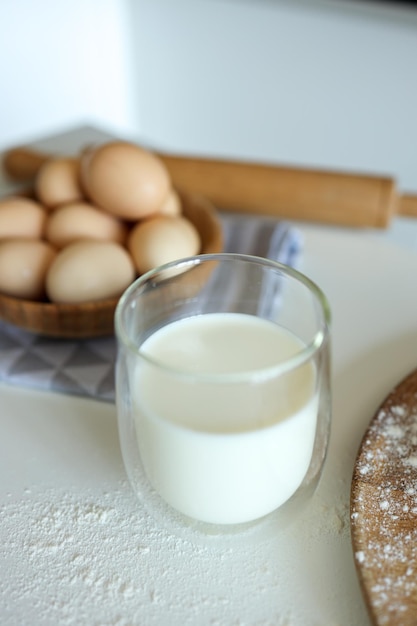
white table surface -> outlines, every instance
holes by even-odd
[[[145,513],[128,486],[120,453],[114,405],[71,397],[0,385],[0,617],[3,626],[22,624],[42,625],[115,626],[203,624],[213,626],[369,626],[369,622],[356,575],[350,537],[349,514],[350,479],[359,443],[379,404],[398,381],[417,366],[417,220],[396,218],[388,231],[357,230],[298,223],[306,241],[301,269],[327,293],[333,312],[333,420],[331,441],[323,477],[311,504],[294,524],[267,542],[204,546],[170,535]],[[84,129],[44,142],[43,146],[71,152],[95,134]]]

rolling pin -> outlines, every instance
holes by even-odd
[[[169,172],[174,186],[184,193],[204,195],[219,209],[249,213],[256,213],[295,220],[300,220],[355,227],[369,227],[386,228],[394,215],[401,214],[417,216],[417,196],[410,195],[402,196],[398,195],[395,178],[389,177],[263,164],[259,163],[172,155],[161,152],[154,152],[165,164]],[[23,147],[10,150],[4,154],[3,168],[13,180],[24,182],[34,178],[41,165],[52,156]]]

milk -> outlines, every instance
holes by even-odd
[[[141,352],[151,359],[139,359],[134,371],[133,388],[134,417],[141,459],[150,482],[163,499],[180,512],[195,519],[210,523],[227,524],[247,522],[262,517],[277,508],[291,497],[303,481],[311,460],[315,436],[318,407],[315,366],[310,362],[279,376],[276,368],[304,348],[300,340],[277,325],[250,315],[233,313],[215,313],[195,316],[169,324],[151,335],[141,346]],[[150,361],[159,362],[161,366],[152,365]]]

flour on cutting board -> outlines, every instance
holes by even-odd
[[[372,572],[373,585],[369,590],[372,605],[380,616],[380,624],[388,623],[410,610],[409,602],[414,603],[417,591],[417,409],[401,404],[392,404],[382,408],[372,423],[362,447],[362,452],[355,471],[366,481],[352,508],[351,518],[353,530],[357,528],[358,548],[355,553],[355,560],[367,579],[367,570]]]
[[[291,555],[270,553],[259,550],[259,546],[247,545],[240,550],[235,544],[219,549],[196,545],[158,529],[132,496],[129,485],[123,481],[116,492],[113,488],[99,494],[95,491],[72,492],[55,489],[27,489],[19,501],[11,497],[0,508],[0,525],[3,529],[2,568],[13,568],[12,573],[0,580],[2,626],[26,622],[30,613],[32,624],[46,626],[58,623],[62,626],[133,626],[157,624],[206,624],[212,626],[299,626],[305,624],[319,626],[301,615],[296,586],[291,578]],[[271,588],[276,590],[276,597],[289,597],[289,607],[271,604]],[[237,607],[233,588],[240,585],[239,594],[241,601]],[[340,532],[340,519],[336,515],[337,523],[330,531]],[[334,622],[322,626],[338,626]]]

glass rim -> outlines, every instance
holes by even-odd
[[[319,286],[299,270],[278,261],[254,255],[238,253],[222,252],[184,257],[158,266],[141,275],[129,285],[120,297],[117,304],[114,317],[116,339],[133,354],[145,362],[174,376],[210,383],[227,383],[246,382],[277,377],[297,368],[310,360],[313,355],[317,353],[324,344],[329,335],[331,320],[331,309],[326,296]],[[313,293],[320,305],[323,318],[323,325],[313,336],[311,340],[294,355],[275,365],[237,372],[215,373],[193,372],[189,370],[183,370],[167,365],[143,352],[130,338],[122,319],[124,310],[133,293],[154,277],[162,272],[183,266],[194,267],[206,262],[234,261],[232,260],[260,265],[277,270],[303,284],[309,291]]]

